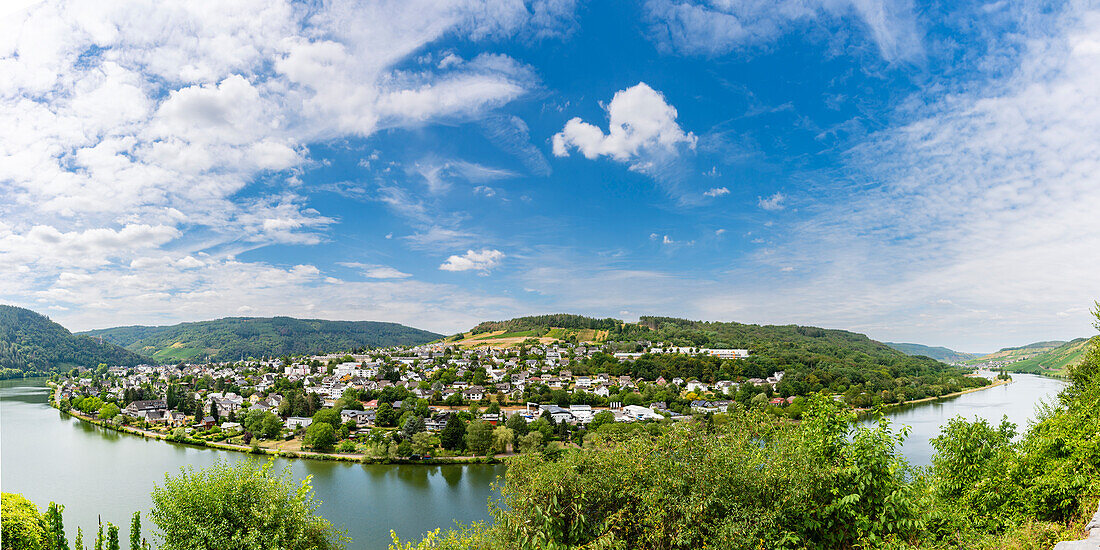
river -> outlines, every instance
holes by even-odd
[[[126,540],[130,514],[139,509],[144,517],[151,506],[149,494],[154,485],[187,464],[201,469],[219,459],[254,460],[258,458],[239,453],[185,446],[123,434],[81,422],[48,406],[46,389],[41,381],[0,381],[0,489],[23,494],[44,509],[51,500],[65,505],[65,530],[71,539],[79,525],[87,533],[94,533],[97,515],[120,526],[120,539]],[[364,465],[352,463],[278,459],[278,467],[289,465],[296,478],[312,475],[312,485],[321,502],[320,513],[348,533],[353,550],[387,549],[390,528],[405,538],[416,537],[432,529],[488,519],[487,500],[494,494],[490,486],[505,470],[499,465],[441,466],[397,465]],[[929,439],[938,435],[940,426],[954,416],[986,418],[995,423],[1005,414],[1023,430],[1039,400],[1051,400],[1064,386],[1063,381],[1031,375],[1016,374],[1014,383],[938,401],[918,404],[889,411],[895,426],[909,425],[912,431],[902,450],[911,463],[924,466],[931,462],[932,450]],[[144,521],[148,535],[150,521]]]
[[[0,381],[0,487],[5,492],[21,493],[44,510],[50,500],[64,505],[65,534],[74,539],[78,525],[83,529],[89,547],[97,524],[97,515],[120,526],[120,539],[126,541],[132,511],[142,511],[144,531],[148,537],[151,523],[146,516],[152,505],[149,495],[154,484],[162,484],[166,473],[175,474],[186,464],[201,469],[219,459],[240,460],[267,460],[240,453],[187,446],[123,434],[82,422],[47,405],[48,390],[41,381]],[[488,519],[487,501],[494,493],[490,487],[505,470],[502,465],[366,465],[342,462],[276,459],[277,468],[289,465],[296,479],[312,475],[312,486],[321,503],[320,513],[338,527],[344,528],[352,540],[349,550],[385,550],[389,545],[391,528],[405,539],[419,536],[432,529]]]

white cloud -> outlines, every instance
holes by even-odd
[[[487,272],[496,267],[506,255],[498,250],[490,249],[482,249],[478,251],[469,250],[463,255],[453,255],[447,258],[445,262],[438,269],[446,271],[465,271],[474,270],[482,272]]]
[[[350,268],[360,270],[363,276],[372,279],[403,279],[412,277],[412,275],[401,271],[389,266],[356,262],[337,262],[339,265]]]
[[[727,195],[730,193],[729,189],[723,186],[724,187],[720,187],[712,188],[704,193],[705,196],[711,197],[715,197]]]
[[[572,1],[438,3],[430,0],[361,3],[338,0],[309,7],[283,0],[196,3],[177,0],[97,2],[48,0],[27,5],[0,20],[0,194],[0,297],[19,304],[65,296],[74,321],[132,317],[145,306],[165,317],[237,310],[253,298],[277,305],[275,286],[288,297],[287,308],[274,313],[309,312],[310,285],[327,284],[314,266],[280,268],[232,259],[247,250],[271,244],[319,244],[335,220],[311,208],[301,190],[300,171],[310,166],[309,144],[370,135],[380,130],[465,121],[522,96],[538,85],[531,68],[505,55],[488,53],[431,66],[415,66],[409,57],[431,50],[438,39],[454,34],[477,40],[561,35],[572,27]],[[424,220],[418,239],[457,242],[461,236],[449,221],[426,215],[415,197],[380,193],[393,204]],[[59,275],[77,271],[91,279],[86,298],[66,286]],[[484,167],[454,165],[455,175],[488,181]],[[379,265],[364,272],[370,278],[405,279],[402,272]],[[403,296],[429,295],[401,280]],[[355,289],[388,293],[387,281]]]
[[[784,35],[821,21],[837,29],[836,34],[842,36],[849,33],[841,24],[844,19],[855,16],[877,47],[880,56],[887,61],[920,58],[924,53],[912,0],[763,0],[735,1],[647,0],[644,11],[651,24],[651,37],[661,48],[684,53],[716,55],[769,44]]]
[[[632,162],[635,167],[644,168],[648,156],[655,152],[675,152],[677,147],[682,145],[693,149],[697,140],[693,133],[685,133],[676,121],[677,110],[667,103],[663,96],[643,82],[634,86],[617,92],[607,107],[609,119],[609,129],[607,135],[599,127],[576,118],[569,120],[561,131],[552,137],[553,152],[557,156],[568,156],[570,149],[575,148],[588,159],[606,156],[621,162]]]
[[[776,192],[776,193],[766,198],[760,197],[758,200],[758,206],[763,209],[769,211],[776,211],[784,209],[786,207],[783,203],[786,198],[781,192]]]

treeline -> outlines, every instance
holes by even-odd
[[[0,305],[0,367],[6,375],[12,370],[23,372],[31,371],[44,372],[75,366],[93,367],[101,363],[131,366],[147,361],[145,357],[114,345],[88,336],[71,334],[68,330],[44,316],[29,310],[12,306]]]
[[[157,327],[141,326],[120,327],[90,331],[84,334],[103,338],[135,352],[146,354],[160,360],[201,358],[211,361],[228,361],[251,357],[255,358],[326,353],[336,350],[353,350],[371,347],[418,345],[440,338],[438,334],[394,323],[363,321],[342,321],[310,320],[285,317],[268,318],[230,318]]]
[[[611,318],[599,319],[573,314],[547,314],[549,315],[526,316],[503,321],[489,321],[480,323],[470,331],[474,334],[497,331],[513,332],[533,330],[545,332],[552,328],[611,330],[622,325],[622,321]]]
[[[1095,444],[1100,428],[1100,350],[1094,345],[1085,361],[1071,370],[1071,386],[1017,439],[1015,427],[1006,420],[996,426],[984,420],[953,419],[935,440],[932,468],[913,468],[899,451],[907,431],[894,429],[884,417],[874,426],[856,424],[853,415],[823,395],[810,397],[801,423],[776,422],[751,410],[680,423],[619,425],[584,439],[585,448],[526,454],[510,459],[500,499],[491,505],[493,521],[443,533],[433,532],[417,545],[399,542],[395,548],[478,549],[534,548],[727,549],[936,549],[1053,548],[1055,541],[1075,538],[1100,493],[1100,448]]]

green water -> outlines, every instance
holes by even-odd
[[[66,532],[72,540],[79,525],[87,534],[96,530],[97,514],[121,527],[120,537],[126,541],[130,515],[136,510],[146,513],[152,507],[149,495],[154,484],[162,482],[166,473],[176,473],[184,464],[202,468],[219,459],[257,460],[246,454],[178,445],[115,432],[76,420],[46,405],[48,390],[41,381],[0,381],[0,487],[5,492],[21,493],[44,509],[51,500],[64,505]],[[388,548],[390,528],[406,539],[436,528],[488,519],[487,500],[492,495],[491,484],[505,471],[501,465],[442,466],[368,465],[308,460],[279,460],[278,468],[289,464],[296,479],[311,475],[315,494],[323,501],[319,512],[339,527],[345,528],[353,541],[348,548],[370,550]],[[145,533],[149,533],[150,521],[144,519]]]

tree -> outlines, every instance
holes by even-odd
[[[323,452],[331,451],[335,445],[336,439],[336,434],[334,428],[329,423],[323,422],[313,422],[307,429],[303,441],[304,445],[316,451]]]
[[[69,550],[69,548],[64,531],[62,514],[64,507],[55,503],[51,502],[48,507],[44,517],[47,533],[47,542],[45,546],[48,550]]]
[[[334,408],[329,409],[323,409],[316,412],[312,418],[314,425],[318,423],[327,423],[334,429],[338,428],[341,423],[341,416],[339,411]]]
[[[499,426],[492,430],[492,448],[495,453],[506,453],[509,445],[514,445],[514,432],[510,429],[504,426]]]
[[[275,546],[288,550],[326,550],[342,548],[345,538],[326,520],[316,514],[319,503],[314,497],[308,479],[300,483],[295,482],[289,468],[275,473],[272,462],[260,465],[253,461],[232,462],[220,461],[209,468],[197,471],[189,467],[182,469],[178,476],[166,476],[163,486],[154,486],[152,520],[163,534],[162,550],[267,550]]]
[[[493,427],[487,422],[479,420],[475,420],[467,426],[465,438],[466,445],[474,454],[481,455],[485,455],[490,451],[493,440]]]
[[[84,546],[82,529],[78,525],[78,531],[74,543],[73,550],[86,550]]]
[[[398,417],[391,404],[383,402],[378,405],[376,412],[376,418],[375,422],[378,426],[385,427],[392,427],[396,425]]]
[[[411,441],[411,445],[413,453],[423,456],[429,452],[431,448],[432,435],[427,432],[419,432],[412,436]]]
[[[216,424],[218,422],[219,418],[218,410],[215,402],[211,401],[209,412],[209,416],[213,418]]]
[[[451,450],[459,450],[464,447],[466,428],[464,421],[457,416],[452,414],[449,418],[445,426],[440,435],[441,445],[444,449]]]
[[[113,403],[106,403],[99,411],[98,417],[102,420],[107,420],[111,419],[120,414],[121,411],[118,406]]]
[[[0,538],[3,550],[45,550],[48,532],[46,523],[35,505],[20,494],[8,493],[1,493],[0,498]]]
[[[537,431],[532,431],[519,439],[519,450],[523,453],[530,453],[538,450],[541,446],[543,439],[542,433]]]
[[[588,425],[588,429],[594,431],[598,430],[600,426],[607,424],[614,423],[615,419],[614,414],[609,411],[600,411],[594,415]]]
[[[131,523],[129,536],[130,538],[130,550],[141,550],[141,538],[140,534],[141,530],[140,516],[140,512],[134,512]]]
[[[401,429],[402,433],[405,437],[410,437],[426,430],[425,420],[419,416],[411,415],[403,424]]]
[[[261,423],[261,432],[264,438],[273,438],[277,436],[282,428],[283,424],[278,417],[271,413],[265,413],[264,417]]]
[[[108,526],[106,550],[120,550],[119,533],[118,526],[108,522]]]

